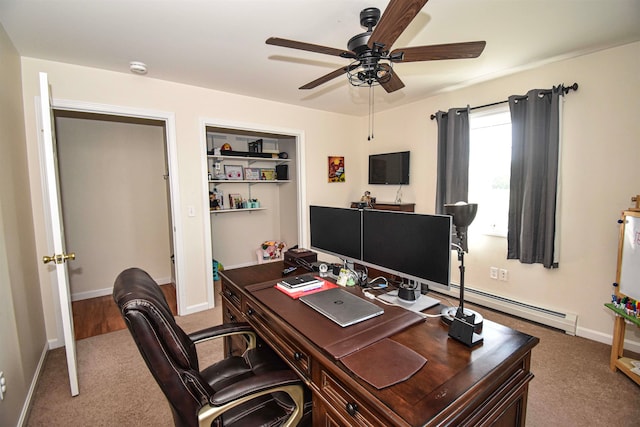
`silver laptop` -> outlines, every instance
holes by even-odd
[[[303,296],[298,298],[303,302],[339,325],[345,327],[374,317],[383,314],[384,310],[380,307],[372,303],[339,288],[334,288],[327,290]]]

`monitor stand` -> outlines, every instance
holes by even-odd
[[[398,290],[394,290],[387,293],[377,296],[383,300],[395,304],[404,308],[410,311],[419,312],[437,305],[441,302],[437,299],[420,294],[418,298],[413,301],[409,301],[398,298]]]

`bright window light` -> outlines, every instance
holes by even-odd
[[[470,132],[469,203],[478,203],[478,212],[472,226],[475,231],[490,235],[507,237],[511,157],[511,129],[510,114],[507,105],[470,114]]]

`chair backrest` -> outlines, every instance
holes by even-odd
[[[130,268],[119,274],[114,285],[113,296],[146,364],[164,393],[171,406],[176,426],[192,425],[192,420],[197,421],[197,412],[213,392],[208,384],[200,376],[195,345],[187,335],[177,324],[160,287],[145,271],[137,268]]]

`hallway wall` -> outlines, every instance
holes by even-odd
[[[155,124],[131,123],[86,118],[56,117],[60,183],[67,250],[76,253],[76,258],[69,266],[69,272],[72,300],[82,299],[111,294],[114,279],[119,272],[134,265],[144,269],[159,283],[171,283],[171,236],[166,181],[163,176],[166,172],[164,128],[160,121]]]

